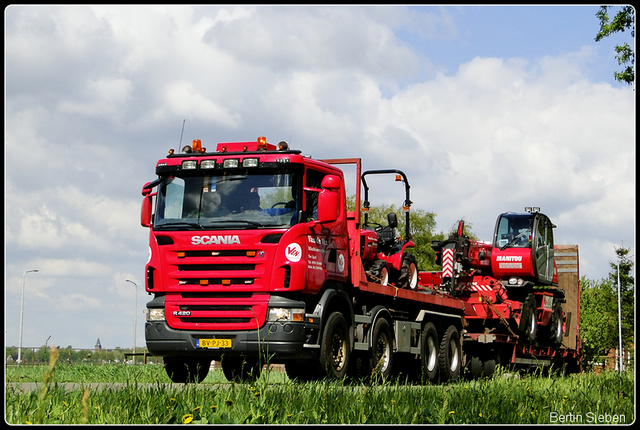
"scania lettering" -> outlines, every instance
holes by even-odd
[[[446,240],[431,244],[443,271],[419,271],[412,235],[410,185],[404,172],[394,169],[362,171],[361,158],[316,160],[288,147],[284,141],[272,146],[262,136],[255,141],[219,143],[209,152],[199,140],[156,161],[156,179],[142,186],[141,224],[149,229],[149,259],[145,267],[145,289],[153,298],[147,303],[145,333],[149,353],[163,357],[167,373],[174,382],[199,382],[207,375],[212,360],[219,361],[226,377],[234,382],[257,379],[264,364],[283,363],[290,379],[345,378],[348,374],[387,377],[396,372],[425,382],[452,381],[464,375],[490,375],[497,366],[567,365],[573,370],[580,368],[578,254],[576,245],[554,245],[552,222],[536,208],[499,215],[492,242],[472,241],[463,234],[464,223]],[[382,182],[394,177],[404,190],[400,198],[404,228],[400,232],[398,214],[389,212],[386,223],[377,224],[369,215],[373,177]],[[347,196],[346,177],[353,176],[355,196]]]
[[[199,244],[205,245],[214,244],[218,245],[223,244],[241,244],[239,237],[236,235],[233,236],[193,236],[191,239],[191,243],[194,245],[201,245]]]

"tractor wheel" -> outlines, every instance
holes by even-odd
[[[532,345],[535,343],[537,335],[537,307],[534,295],[531,293],[526,298],[522,306],[520,323],[518,328],[526,344]]]
[[[459,331],[455,326],[450,325],[444,334],[440,344],[438,358],[441,380],[442,382],[453,381],[459,377],[462,360],[462,352]]]
[[[550,319],[549,324],[545,329],[545,339],[546,343],[553,347],[557,347],[561,346],[564,333],[563,326],[563,316],[562,305],[559,300],[554,300],[553,307],[553,312]]]
[[[385,286],[389,284],[389,272],[387,264],[384,260],[376,260],[371,267],[369,271],[369,277],[371,282],[378,283]]]
[[[385,381],[391,373],[393,360],[393,335],[389,324],[387,320],[383,318],[379,318],[374,325],[372,337],[372,346],[370,364],[371,373],[372,378],[378,375]]]
[[[421,338],[421,362],[423,374],[428,381],[432,383],[437,382],[438,372],[438,347],[439,343],[438,338],[438,334],[434,324],[429,322],[423,327]]]
[[[408,288],[414,290],[417,288],[418,282],[418,270],[416,257],[412,254],[405,254],[403,259],[397,284],[399,288]]]
[[[251,382],[256,380],[259,378],[262,366],[261,366],[257,357],[241,357],[223,357],[221,364],[223,372],[228,381],[233,382]]]
[[[331,379],[336,379],[341,380],[346,376],[350,357],[350,350],[349,327],[343,315],[339,312],[333,312],[329,317],[324,328],[322,338],[320,353],[320,362],[321,374]]]
[[[166,373],[174,383],[199,383],[203,381],[208,374],[211,362],[211,360],[203,359],[183,359],[169,358],[165,357],[163,360]]]

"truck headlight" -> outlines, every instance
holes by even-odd
[[[146,321],[148,322],[159,321],[165,321],[166,319],[165,314],[165,310],[162,308],[152,308],[148,309],[145,309],[144,313],[146,314]]]
[[[269,308],[267,319],[267,321],[271,322],[275,322],[279,321],[284,322],[303,322],[305,313],[304,309],[298,308]]]

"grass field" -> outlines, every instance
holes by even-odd
[[[311,383],[292,382],[281,372],[263,372],[260,378],[252,384],[229,384],[220,371],[211,371],[203,383],[180,386],[171,384],[161,365],[68,365],[55,363],[51,366],[27,367],[7,367],[6,382],[42,382],[41,388],[30,391],[6,387],[5,420],[10,424],[207,424],[218,423],[241,424],[418,424],[426,423],[485,424],[537,424],[558,423],[593,424],[632,423],[635,418],[633,373],[618,374],[613,372],[589,373],[560,377],[522,375],[500,372],[490,379],[466,381],[440,385],[409,385],[396,381],[383,383],[322,381]],[[83,385],[95,382],[126,383],[122,388],[92,389]],[[65,390],[60,384],[67,382],[81,383],[79,390]]]

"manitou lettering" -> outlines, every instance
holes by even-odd
[[[219,245],[225,244],[223,245],[241,244],[239,237],[236,235],[219,235],[217,236],[192,236],[191,241],[192,245],[208,245],[212,244]]]
[[[521,256],[497,256],[497,261],[500,262],[518,262],[522,261],[523,257]]]

